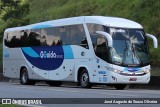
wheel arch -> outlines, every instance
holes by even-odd
[[[89,82],[90,80],[90,73],[88,71],[88,67],[84,66],[82,66],[78,68],[77,77],[77,81],[79,84],[80,76],[80,75],[83,69],[86,69],[89,76]]]
[[[19,79],[21,77],[22,71],[25,67],[27,70],[28,71],[28,67],[24,65],[23,64],[20,68],[20,70]],[[29,73],[28,73],[28,77],[29,77]]]

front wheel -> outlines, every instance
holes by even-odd
[[[79,80],[81,87],[86,88],[91,88],[92,85],[91,84],[89,81],[89,77],[88,73],[86,69],[83,69],[83,70],[80,75],[80,82]]]

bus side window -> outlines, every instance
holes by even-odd
[[[49,36],[50,34],[47,33],[50,33],[50,30],[51,28],[43,28],[43,29],[41,29],[40,43],[41,43],[41,46],[50,46],[51,45],[50,40],[51,38],[49,38]],[[48,41],[49,40],[49,41]],[[48,43],[49,42],[49,43]]]
[[[28,45],[28,41],[27,40],[28,36],[27,31],[23,30],[19,32],[21,33],[20,40],[20,47],[27,47]]]
[[[97,38],[97,43],[95,47],[95,54],[100,58],[106,61],[107,59],[107,42],[106,38],[102,37],[104,36],[98,35]]]
[[[28,46],[40,46],[41,42],[40,44],[40,37],[41,39],[40,34],[40,33],[35,31],[31,31],[28,37]]]
[[[87,41],[85,32],[82,24],[77,24],[79,25],[71,25],[70,34],[70,44],[74,45],[78,45],[84,47],[84,48],[88,48],[88,42]]]
[[[4,33],[4,42],[5,46],[9,47],[9,42],[8,37],[9,33]]]
[[[61,45],[62,44],[60,38],[60,36],[59,27],[51,27],[47,28],[43,28],[41,31],[41,37],[40,42],[41,40],[41,45],[46,46],[50,46]]]
[[[88,48],[88,43],[86,37],[83,37],[85,38],[81,41],[81,45],[79,46],[81,46],[88,49],[89,47]]]
[[[6,36],[6,41],[5,39],[6,45],[6,46],[11,47],[9,48],[20,47],[20,32],[16,31],[11,31],[13,32],[9,32]]]
[[[91,37],[92,43],[94,50],[95,50],[97,42],[97,34],[90,35]]]
[[[105,31],[105,27],[102,25],[91,23],[87,23],[87,25],[90,35],[93,46],[94,50],[95,49],[97,38],[96,30],[97,31]]]
[[[60,27],[54,27],[53,29],[53,33],[52,33],[54,36],[54,45],[62,45],[63,43],[62,42],[62,38],[64,37],[61,37],[65,35],[61,35],[60,29],[62,28]]]
[[[69,44],[69,35],[67,33],[67,28],[69,28],[65,26],[61,26],[60,28],[59,26],[59,35],[61,44],[65,45]]]

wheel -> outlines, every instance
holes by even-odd
[[[25,68],[23,68],[20,75],[20,83],[24,85],[35,85],[36,81],[30,80],[29,79],[28,70]]]
[[[80,86],[84,88],[91,88],[92,85],[91,84],[89,81],[89,77],[88,73],[86,69],[83,69],[80,75],[80,79],[79,83],[80,81]]]
[[[126,88],[126,84],[118,84],[114,86],[116,87],[115,88],[118,90],[122,90]]]
[[[60,81],[47,81],[47,83],[51,86],[61,86],[62,84],[62,82]]]
[[[28,72],[26,68],[23,68],[21,72],[20,79],[20,83],[24,85],[30,84],[29,83]]]

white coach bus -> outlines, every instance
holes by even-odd
[[[116,89],[124,89],[127,84],[146,84],[150,81],[150,77],[151,69],[149,63],[149,54],[147,38],[148,37],[153,39],[154,47],[157,48],[158,44],[156,38],[150,34],[145,34],[143,27],[139,24],[133,21],[121,18],[112,17],[94,16],[81,16],[79,17],[75,17],[43,22],[25,26],[6,29],[4,33],[3,46],[3,76],[11,78],[16,78],[20,79],[21,84],[27,85],[28,84],[34,84],[38,81],[46,81],[49,85],[56,86],[60,86],[64,80],[65,81],[77,82],[81,87],[88,88],[95,84],[99,84],[114,85]]]

